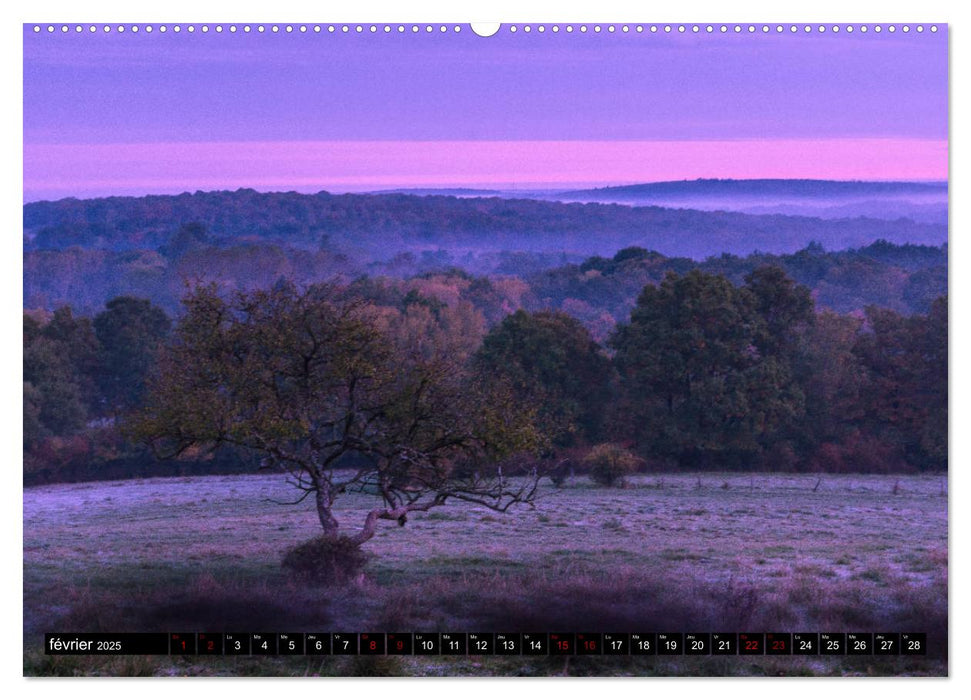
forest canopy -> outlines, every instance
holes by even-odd
[[[942,470],[947,468],[947,228],[905,220],[821,219],[479,197],[262,193],[242,190],[177,196],[41,202],[25,205],[24,420],[25,479],[38,481],[187,471],[239,471],[258,467],[252,438],[197,435],[172,459],[157,461],[129,428],[191,362],[187,330],[204,308],[235,316],[260,313],[267,336],[263,353],[284,344],[287,308],[312,301],[311,290],[327,290],[326,305],[358,310],[397,366],[427,377],[433,362],[450,362],[451,374],[469,381],[447,388],[458,399],[445,402],[458,427],[486,397],[530,410],[534,465],[584,467],[584,454],[594,448],[644,469],[764,469],[810,471]],[[219,405],[182,387],[170,395],[195,400],[199,409]],[[334,459],[377,459],[378,452],[348,450]],[[277,457],[266,464],[276,469],[296,464]]]
[[[425,435],[424,423],[409,422],[422,401],[431,401],[423,415],[445,416],[416,453],[449,463],[455,449],[510,455],[522,448],[547,465],[578,460],[585,450],[606,442],[633,451],[645,468],[869,472],[947,469],[947,298],[937,298],[928,313],[907,315],[875,306],[848,316],[817,309],[809,290],[774,266],[761,266],[736,285],[724,276],[693,269],[644,286],[628,319],[612,327],[604,344],[575,318],[561,311],[506,310],[471,277],[425,278],[408,291],[368,279],[302,289],[286,282],[258,292],[219,292],[213,284],[190,291],[176,320],[148,301],[124,297],[113,300],[92,321],[66,308],[24,315],[24,422],[25,477],[41,481],[134,473],[153,461],[144,445],[162,440],[176,459],[159,469],[218,471],[256,468],[252,452],[266,452],[267,439],[296,441],[273,452],[265,466],[304,470],[322,460],[352,467],[356,458],[397,460],[397,448]],[[351,370],[361,362],[373,395],[364,403],[377,413],[357,415],[347,426],[380,427],[390,441],[386,450],[363,433],[341,432],[338,452],[305,455],[314,421],[325,420],[314,440],[340,422],[331,413],[347,395],[347,382],[333,394],[298,393],[327,386],[310,375],[316,354],[286,355],[326,337],[332,338],[320,370],[330,381]],[[253,405],[227,422],[206,423],[228,399]],[[326,289],[325,306],[311,314],[305,307],[316,290]],[[306,333],[315,317],[330,334]],[[360,334],[366,352],[343,347]],[[468,419],[486,419],[491,440]],[[522,426],[501,425],[524,410]],[[132,361],[117,362],[119,350]],[[128,332],[116,331],[120,318]]]

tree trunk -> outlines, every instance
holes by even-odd
[[[380,508],[374,509],[368,512],[363,526],[358,532],[348,538],[359,546],[373,537],[376,532],[379,519],[392,520],[398,520],[400,524],[404,524],[403,520],[410,512],[417,511],[425,512],[436,505],[444,505],[444,500],[436,500],[420,504],[413,504],[392,509]]]
[[[332,505],[329,486],[325,483],[317,482],[316,487],[315,500],[317,509],[318,517],[324,532],[325,536],[336,538],[338,534],[339,525],[331,510]]]
[[[389,511],[382,509],[376,509],[369,512],[366,517],[365,522],[361,530],[349,538],[353,542],[359,546],[373,537],[376,532],[378,519],[383,516],[389,518]]]

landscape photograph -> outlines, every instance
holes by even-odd
[[[23,676],[584,677],[948,677],[949,334],[948,29],[947,24],[300,24],[274,23],[23,24]]]

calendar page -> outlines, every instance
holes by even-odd
[[[25,676],[948,676],[948,26],[944,23],[270,23],[29,23],[23,25],[23,658]]]

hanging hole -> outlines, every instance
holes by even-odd
[[[501,28],[501,23],[472,23],[470,26],[473,32],[480,37],[489,37],[495,35]]]

